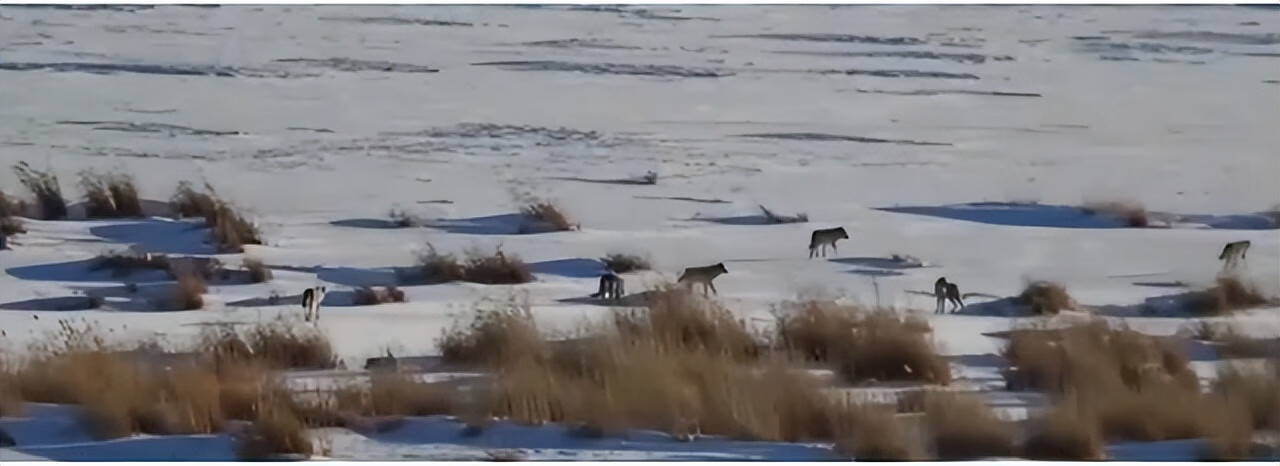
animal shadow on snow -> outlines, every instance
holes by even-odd
[[[1113,228],[1121,228],[1125,226],[1121,221],[1105,216],[1088,214],[1078,207],[1020,203],[985,202],[938,206],[889,207],[876,209],[882,211],[922,215],[996,225],[1038,227],[1098,229]]]
[[[902,276],[906,274],[898,271],[878,269],[864,268],[856,268],[846,271],[845,273],[860,275],[871,277],[881,277]]]
[[[166,304],[172,297],[177,286],[176,281],[135,284],[131,286],[72,286],[71,289],[84,295],[94,296],[103,300],[100,309],[133,312],[161,312],[169,310]]]
[[[651,289],[640,293],[628,294],[617,300],[611,300],[595,298],[588,296],[558,299],[557,302],[570,304],[579,304],[594,305],[608,307],[643,307],[649,304],[650,299],[654,292]]]
[[[925,268],[930,266],[901,259],[877,257],[853,257],[851,258],[839,258],[829,259],[830,262],[871,268],[884,269],[906,269]]]
[[[1133,286],[1164,288],[1189,288],[1190,286],[1186,283],[1178,281],[1173,282],[1133,282]]]
[[[106,269],[92,270],[97,259],[84,259],[75,261],[47,264],[39,264],[9,268],[5,271],[10,275],[23,280],[38,281],[85,282],[117,282],[130,281],[137,282],[170,280],[167,272],[155,270],[138,270],[128,275],[122,276],[112,276],[112,272]]]
[[[669,453],[661,459],[679,461],[706,461],[732,459],[726,457],[735,455],[768,461],[815,461],[836,459],[828,448],[793,443],[736,441],[712,437],[701,439],[695,442],[681,442],[664,433],[638,430],[628,432],[625,438],[584,438],[580,435],[575,435],[571,428],[563,425],[521,426],[505,421],[494,422],[475,435],[465,435],[466,426],[459,421],[442,416],[408,418],[383,432],[371,432],[364,434],[377,441],[395,444],[420,445],[426,443],[439,443],[490,450],[500,449],[545,450],[577,449],[627,451],[659,451]]]
[[[361,268],[340,266],[319,268],[315,270],[316,275],[319,280],[352,288],[395,285],[400,284],[402,274],[397,267],[369,268]],[[328,292],[324,302],[328,303]],[[405,270],[410,269],[405,266]]]
[[[523,215],[516,213],[457,219],[439,219],[429,222],[426,226],[450,233],[459,234],[482,235],[513,235],[525,233],[523,226],[527,223]]]
[[[367,218],[355,218],[351,219],[334,220],[329,223],[334,226],[355,228],[374,229],[399,229],[404,228],[389,219]]]
[[[213,254],[217,252],[207,243],[208,231],[200,224],[183,221],[174,221],[149,219],[135,222],[97,226],[90,228],[90,233],[96,236],[113,242],[133,244],[138,252],[153,252],[171,254]]]
[[[1042,204],[998,202],[979,202],[938,206],[917,206],[876,208],[881,211],[921,215],[995,225],[1010,226],[1091,229],[1129,228],[1122,220],[1110,216],[1091,214],[1080,207]],[[1280,228],[1275,219],[1265,213],[1232,215],[1177,215],[1177,222],[1202,224],[1214,229],[1247,230],[1268,230]],[[1164,215],[1154,212],[1147,212],[1152,215]]]
[[[76,311],[93,309],[97,307],[90,296],[72,295],[74,296],[62,296],[30,299],[0,304],[0,310],[11,311]]]
[[[606,267],[603,262],[595,259],[579,258],[570,258],[545,261],[530,264],[530,269],[533,273],[560,276],[570,278],[594,278],[599,277]]]
[[[293,306],[301,306],[303,302],[303,297],[302,293],[291,295],[279,295],[268,297],[257,297],[228,302],[225,306],[232,307],[261,307],[286,305]],[[322,307],[350,307],[355,306],[355,290],[335,289],[330,287],[321,303]]]
[[[753,226],[776,225],[781,225],[786,223],[776,223],[772,222],[766,217],[762,215],[742,215],[740,216],[718,217],[702,217],[696,216],[690,219],[696,221],[713,223],[725,225],[740,226]]]

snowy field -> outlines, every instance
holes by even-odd
[[[1255,7],[1037,6],[721,6],[639,7],[359,6],[0,8],[0,190],[26,196],[9,166],[22,162],[56,171],[69,198],[78,200],[75,173],[87,168],[133,172],[145,199],[167,200],[179,180],[207,181],[258,220],[268,244],[246,249],[274,269],[275,279],[265,284],[211,286],[203,311],[162,312],[119,292],[122,281],[86,270],[86,261],[105,251],[127,248],[179,255],[214,253],[187,225],[165,219],[26,221],[28,233],[14,236],[0,255],[0,349],[18,352],[66,319],[86,319],[122,339],[190,340],[206,322],[257,322],[302,312],[296,303],[268,305],[262,299],[324,284],[331,290],[319,325],[350,369],[382,354],[433,355],[436,336],[479,299],[527,292],[540,326],[563,330],[608,315],[609,308],[589,303],[605,253],[647,254],[655,271],[626,275],[629,292],[693,266],[723,263],[730,272],[715,281],[721,300],[744,319],[765,324],[772,305],[815,289],[928,317],[961,389],[975,390],[1015,418],[1035,409],[1037,398],[1002,391],[998,339],[984,336],[1032,319],[1011,316],[1006,302],[1033,279],[1062,283],[1083,308],[1155,336],[1186,332],[1193,319],[1159,310],[1172,296],[1213,286],[1224,243],[1250,240],[1244,276],[1272,296],[1280,292],[1277,224],[1280,163],[1280,15]],[[451,419],[413,418],[399,431],[381,436],[326,431],[335,459],[468,459],[496,449],[519,449],[530,459],[824,459],[822,446],[717,440],[680,443],[649,433],[626,440],[569,440],[553,427],[504,426],[461,440]],[[0,419],[20,446],[0,449],[0,459],[227,459],[235,455],[228,435],[93,441],[74,429],[64,406],[40,405],[23,418]],[[445,251],[499,246],[532,264],[536,282],[512,287],[456,283],[403,287],[409,302],[351,307],[353,287],[390,284],[427,241]],[[519,194],[553,199],[581,226],[579,231],[516,235]],[[1133,201],[1147,208],[1153,228],[1131,228],[1076,208],[1098,201]],[[1280,337],[1280,306],[1266,306],[1234,314],[1229,324],[1254,338]],[[933,282],[943,275],[970,296],[964,312],[934,315]],[[1180,459],[1180,443],[1114,446],[1107,452],[1117,459]],[[810,231],[838,226],[850,232],[834,256],[809,260]],[[109,295],[101,310],[65,311],[56,304],[91,291]],[[386,228],[384,218],[394,206],[431,220],[424,228]],[[808,223],[772,225],[761,222],[759,205],[785,214],[806,213]],[[1211,378],[1215,361],[1196,359],[1193,368]],[[623,183],[649,172],[658,173],[657,184]],[[894,262],[893,254],[918,257],[924,264]]]

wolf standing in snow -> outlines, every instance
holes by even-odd
[[[937,300],[937,307],[935,313],[941,314],[944,310],[944,304],[949,301],[952,305],[952,313],[957,309],[963,309],[964,305],[957,284],[951,283],[946,281],[945,277],[940,277],[935,283],[935,296]]]
[[[822,257],[826,257],[826,249],[829,245],[835,253],[839,251],[836,248],[836,242],[841,239],[849,239],[846,230],[842,227],[837,227],[828,229],[820,229],[812,232],[809,247],[809,258],[811,259],[820,251]]]
[[[319,286],[306,289],[303,293],[302,307],[305,309],[305,321],[310,322],[314,319],[317,323],[319,319],[320,306],[328,289],[324,286]]]
[[[1218,260],[1225,261],[1222,268],[1221,273],[1225,273],[1233,271],[1238,267],[1239,263],[1245,259],[1245,255],[1252,243],[1247,240],[1227,243],[1222,250],[1219,256]]]
[[[599,285],[598,292],[590,296],[594,298],[608,299],[619,300],[625,295],[624,286],[624,280],[619,276],[610,270],[606,270],[599,278]]]

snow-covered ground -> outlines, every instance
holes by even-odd
[[[688,267],[724,262],[730,273],[715,282],[724,301],[744,317],[768,317],[771,305],[813,289],[916,311],[929,318],[962,383],[994,389],[999,340],[981,335],[1018,325],[993,298],[972,298],[968,311],[935,317],[929,290],[940,275],[972,294],[1015,296],[1029,279],[1057,280],[1082,304],[1151,334],[1173,334],[1190,321],[1173,315],[1142,316],[1138,306],[1212,284],[1225,242],[1251,240],[1246,277],[1274,295],[1280,286],[1275,216],[1255,215],[1280,205],[1279,16],[1267,9],[1225,6],[741,6],[662,7],[337,6],[105,9],[0,8],[0,165],[52,166],[73,197],[76,172],[86,168],[126,170],[136,175],[145,198],[166,200],[179,180],[207,181],[255,215],[270,244],[247,251],[278,269],[268,284],[214,286],[205,311],[161,312],[115,298],[96,311],[50,311],[57,299],[121,283],[84,271],[84,261],[103,251],[128,247],[179,254],[211,253],[185,225],[164,220],[27,222],[28,234],[16,236],[0,255],[0,347],[17,351],[65,318],[85,318],[121,337],[182,341],[211,321],[255,322],[302,311],[297,305],[251,306],[236,301],[295,294],[320,283],[334,289],[320,324],[351,368],[389,348],[399,354],[431,354],[437,334],[481,298],[528,292],[538,322],[554,330],[606,315],[609,309],[577,300],[594,291],[599,257],[614,251],[648,254],[658,271],[627,277],[630,290]],[[496,448],[521,448],[532,458],[696,459],[729,458],[807,459],[816,454],[810,446],[647,440],[582,444],[539,433],[451,443],[447,421],[424,419],[396,439],[332,432],[333,456],[348,458],[470,458]],[[533,264],[538,281],[517,287],[452,284],[405,287],[409,303],[344,307],[351,286],[389,284],[427,240],[444,251],[499,246]],[[99,441],[24,433],[44,439],[0,458],[164,459],[184,451],[230,451],[225,437]],[[580,231],[515,236],[516,193],[555,199],[582,227]],[[1165,228],[1130,229],[1063,207],[1108,200],[1140,201]],[[1280,337],[1280,313],[1265,307],[1230,318],[1237,328],[1256,337]],[[832,258],[808,260],[809,232],[836,226],[850,231]],[[382,229],[380,221],[394,205],[437,221],[427,228]],[[807,213],[808,224],[762,225],[757,204],[782,213]],[[50,421],[5,419],[0,426],[50,430]],[[660,175],[656,186],[609,182],[650,172]],[[22,192],[11,171],[2,170],[0,190]],[[921,268],[889,261],[892,253],[919,257]],[[165,442],[160,448],[129,448],[137,442]],[[1195,362],[1208,376],[1214,362]]]

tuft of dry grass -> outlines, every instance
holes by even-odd
[[[937,458],[944,460],[961,460],[988,457],[1008,457],[1013,455],[1013,429],[1009,424],[998,418],[977,396],[940,393],[931,393],[926,396],[925,405],[925,422],[931,435],[934,452]]]
[[[441,352],[444,361],[451,364],[501,366],[512,360],[528,357],[541,359],[547,355],[547,348],[532,318],[531,310],[528,303],[511,299],[506,302],[478,308],[470,322],[465,325],[459,322],[442,332],[436,343]]]
[[[1147,211],[1141,203],[1134,201],[1097,201],[1085,203],[1082,209],[1088,215],[1105,215],[1116,219],[1133,228],[1146,228],[1150,224]]]
[[[906,461],[917,460],[919,455],[913,453],[907,431],[892,410],[881,407],[865,407],[858,410],[855,415],[839,417],[836,424],[836,436],[833,449],[837,454],[861,461]]]
[[[612,253],[599,260],[610,270],[618,274],[651,269],[651,264],[648,258],[637,255],[620,253]]]
[[[1229,325],[1218,325],[1205,321],[1199,321],[1192,330],[1194,338],[1208,342],[1216,346],[1221,356],[1228,359],[1241,358],[1253,358],[1274,359],[1280,356],[1280,338],[1253,338],[1242,335]]]
[[[1019,455],[1030,460],[1041,461],[1096,461],[1104,459],[1104,443],[1101,430],[1094,419],[1080,413],[1078,405],[1073,402],[1065,402],[1054,407],[1048,414],[1041,418],[1021,446]]]
[[[1141,388],[1147,385],[1170,383],[1186,387],[1196,386],[1195,373],[1189,369],[1187,358],[1174,343],[1166,339],[1145,335],[1126,328],[1112,329],[1103,321],[1093,321],[1088,324],[1057,330],[1027,330],[1013,331],[1001,355],[1012,364],[1012,370],[1006,372],[1006,379],[1011,389],[1039,389],[1061,394],[1073,391],[1096,393]]]
[[[266,266],[261,259],[254,258],[245,258],[243,261],[243,267],[251,283],[263,283],[272,280],[273,276],[271,269]]]
[[[1007,377],[1012,388],[1043,388],[1073,408],[1081,424],[1097,430],[1106,439],[1149,441],[1195,438],[1214,438],[1228,436],[1249,422],[1248,415],[1238,416],[1240,410],[1227,402],[1226,397],[1201,394],[1197,377],[1188,367],[1187,358],[1176,345],[1166,339],[1146,335],[1124,328],[1112,329],[1102,322],[1055,331],[1014,332],[1004,354],[1014,367]]]
[[[3,190],[0,190],[0,219],[12,217],[18,217],[26,215],[27,211],[25,203],[18,199],[12,198],[6,194]]]
[[[1280,369],[1273,361],[1265,368],[1246,369],[1225,363],[1218,370],[1218,377],[1212,388],[1213,393],[1221,397],[1230,405],[1238,406],[1248,413],[1253,429],[1275,429],[1280,426]]]
[[[461,281],[466,278],[465,271],[462,265],[454,254],[442,254],[430,243],[426,243],[426,249],[417,253],[416,261],[421,275],[426,281],[434,283]]]
[[[574,426],[577,431],[613,435],[632,428],[656,429],[684,439],[699,434],[718,434],[734,438],[792,441],[835,438],[837,418],[853,415],[820,390],[820,384],[806,373],[774,363],[758,364],[755,343],[743,344],[750,336],[735,322],[700,303],[688,304],[683,297],[671,297],[675,302],[654,301],[644,312],[622,313],[578,340],[552,343],[541,338],[526,305],[513,300],[505,305],[480,310],[468,325],[457,324],[437,342],[447,362],[486,365],[497,375],[492,390],[481,396],[478,417],[505,417],[524,424],[562,422]]]
[[[13,236],[19,234],[25,234],[27,231],[22,220],[18,217],[4,217],[0,219],[0,236]]]
[[[948,385],[952,379],[947,360],[938,354],[928,336],[931,329],[927,322],[913,317],[904,317],[889,309],[865,309],[854,306],[846,306],[823,300],[805,300],[786,304],[789,312],[774,312],[777,319],[775,342],[779,347],[809,361],[829,363],[845,380],[854,383],[873,381],[907,380]]]
[[[419,252],[417,258],[418,271],[427,283],[438,283],[456,281],[465,281],[483,284],[518,284],[531,282],[534,278],[531,269],[518,255],[504,253],[499,246],[490,254],[477,249],[466,250],[465,259],[460,262],[454,254],[440,254],[434,246],[428,243],[425,251]]]
[[[247,333],[245,340],[255,360],[260,361],[269,367],[280,369],[329,369],[336,366],[336,359],[328,339],[320,332],[311,328],[294,326],[282,319],[268,323],[257,325]]]
[[[178,278],[168,302],[169,309],[174,310],[197,310],[204,308],[204,294],[208,292],[207,282],[201,276],[194,274],[182,274]]]
[[[771,224],[779,224],[802,223],[808,222],[808,216],[804,213],[799,213],[792,215],[786,215],[778,214],[768,209],[762,205],[758,205],[765,219],[766,223]]]
[[[219,253],[242,253],[244,245],[263,245],[261,233],[257,225],[250,220],[231,203],[218,195],[211,185],[205,184],[205,192],[197,191],[191,183],[184,181],[179,183],[177,190],[170,200],[180,217],[204,217],[206,227],[210,228],[210,242]]]
[[[545,231],[571,231],[579,229],[579,225],[569,220],[562,209],[553,202],[546,200],[532,199],[524,206],[519,209],[526,222],[520,228],[519,234],[534,233]]]
[[[897,317],[872,318],[854,333],[848,342],[840,347],[834,361],[835,371],[847,381],[855,383],[870,381],[915,381],[945,385],[951,383],[952,377],[947,360],[938,354],[927,335],[915,330]]]
[[[534,278],[529,266],[516,254],[507,254],[497,247],[492,254],[487,254],[477,249],[468,250],[462,268],[465,281],[483,284],[518,284],[531,282]]]
[[[60,329],[31,347],[30,357],[20,363],[0,366],[0,393],[16,393],[19,399],[33,402],[78,404],[82,408],[79,423],[97,439],[117,438],[139,433],[162,435],[181,434],[213,434],[223,432],[229,419],[253,421],[254,425],[239,444],[246,458],[264,458],[289,453],[307,455],[310,444],[305,435],[305,428],[342,425],[340,418],[323,404],[297,399],[246,349],[237,357],[225,357],[221,350],[235,345],[215,346],[218,337],[226,341],[227,332],[207,342],[209,351],[194,354],[205,356],[188,359],[152,358],[152,352],[122,352],[107,343],[91,325],[60,321]]]
[[[906,328],[921,333],[931,332],[932,328],[926,321],[913,317],[898,317],[891,309],[868,309],[853,305],[844,305],[826,299],[802,299],[785,303],[774,309],[775,327],[774,343],[781,350],[792,352],[806,360],[816,362],[830,362],[833,354],[839,354],[842,348],[859,329],[867,325],[883,324],[885,320],[896,320]]]
[[[639,312],[629,311],[619,311],[614,313],[613,325],[621,337],[632,340],[656,341],[665,347],[720,354],[736,360],[753,360],[760,357],[764,349],[758,341],[730,311],[718,302],[701,297],[678,285],[665,284],[648,293],[647,309]]]
[[[267,404],[252,425],[237,441],[237,458],[241,460],[268,460],[277,459],[284,455],[300,455],[307,458],[314,453],[314,447],[307,433],[307,424],[290,410],[279,408],[277,404]]]
[[[404,292],[395,286],[391,286],[379,288],[369,287],[365,286],[355,290],[353,299],[353,303],[358,306],[376,305],[386,303],[401,303],[406,302],[406,297]]]
[[[20,182],[34,195],[38,212],[43,220],[61,220],[66,218],[68,213],[67,203],[62,193],[57,175],[53,173],[51,169],[47,171],[41,171],[33,168],[25,162],[20,162],[12,167]]]
[[[1063,310],[1072,310],[1076,308],[1075,302],[1063,286],[1056,283],[1044,281],[1037,281],[1029,284],[1015,300],[1019,305],[1027,306],[1033,315],[1056,314]]]
[[[79,172],[79,185],[85,197],[85,208],[86,216],[90,218],[105,218],[144,217],[142,204],[132,175],[120,173],[108,174],[101,174],[88,170]]]
[[[196,217],[206,218],[216,216],[217,203],[212,195],[198,191],[189,181],[180,181],[170,201],[179,218]]]
[[[1226,315],[1238,310],[1242,310],[1268,304],[1272,301],[1264,296],[1258,288],[1242,281],[1238,277],[1227,276],[1217,278],[1216,285],[1207,290],[1192,293],[1183,303],[1182,308],[1185,312],[1195,316],[1217,316]]]
[[[344,412],[352,412],[365,416],[425,416],[454,414],[455,406],[453,389],[445,385],[419,382],[401,374],[380,372],[371,374],[368,387],[340,392],[336,400],[337,409]]]
[[[229,203],[218,199],[215,221],[211,226],[210,234],[212,242],[219,252],[230,253],[238,253],[244,251],[243,245],[263,245],[260,231],[255,223],[249,220],[233,206]]]
[[[112,276],[117,277],[128,276],[140,269],[149,270],[171,271],[171,262],[165,254],[142,254],[126,251],[114,251],[103,253],[94,258],[93,263],[89,266],[90,270],[110,269]]]

